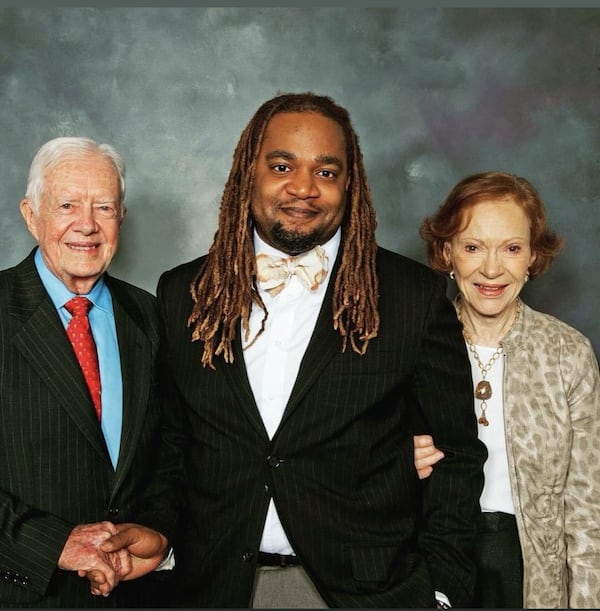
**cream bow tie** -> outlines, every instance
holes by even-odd
[[[280,293],[294,274],[310,291],[315,291],[327,275],[328,267],[328,259],[326,253],[319,245],[313,249],[295,257],[286,258],[273,256],[262,253],[256,256],[257,270],[257,281],[260,287],[268,292],[273,297]]]

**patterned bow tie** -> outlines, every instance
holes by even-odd
[[[286,258],[273,256],[262,253],[256,256],[257,268],[257,281],[260,287],[268,292],[273,297],[280,293],[294,274],[310,291],[315,291],[327,275],[328,267],[328,259],[326,253],[319,245],[313,249],[295,257]]]

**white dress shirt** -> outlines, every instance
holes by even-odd
[[[273,298],[267,291],[259,290],[269,314],[264,330],[255,343],[248,347],[259,331],[264,311],[253,303],[250,319],[250,333],[248,341],[243,341],[245,362],[249,380],[259,411],[269,438],[273,437],[279,425],[296,379],[301,361],[313,332],[331,275],[330,271],[336,258],[341,238],[341,229],[323,246],[328,258],[328,272],[326,278],[315,291],[310,291],[294,275],[280,293]],[[281,524],[274,503],[271,498],[261,542],[260,551],[283,554],[294,553]],[[269,246],[254,232],[254,246],[256,254],[263,253],[283,257],[290,256]]]

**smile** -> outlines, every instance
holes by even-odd
[[[508,285],[490,285],[475,283],[474,286],[478,289],[479,293],[485,296],[493,297],[501,295],[504,291]]]
[[[97,250],[100,246],[97,244],[83,244],[67,243],[66,246],[71,250],[82,252],[89,252]]]
[[[306,207],[290,206],[280,207],[280,211],[285,215],[293,217],[302,219],[311,218],[318,215],[318,211]]]

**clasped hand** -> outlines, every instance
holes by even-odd
[[[152,529],[131,523],[115,524],[106,521],[98,523],[76,526],[69,535],[58,562],[58,567],[64,570],[76,571],[80,577],[87,577],[90,582],[91,594],[106,596],[122,581],[132,580],[148,573],[157,568],[163,559],[168,543],[165,537]]]

